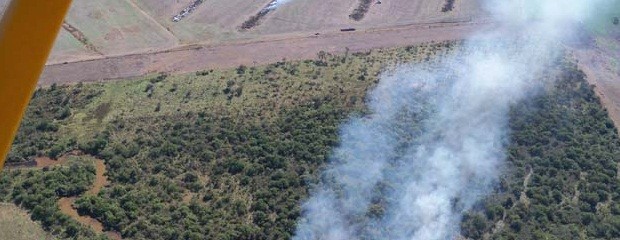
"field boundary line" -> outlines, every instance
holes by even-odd
[[[125,0],[131,7],[138,11],[141,15],[145,16],[148,20],[154,23],[159,27],[161,28],[170,35],[175,42],[175,45],[180,45],[180,39],[168,28],[164,26],[160,23],[154,18],[140,7],[132,0]]]

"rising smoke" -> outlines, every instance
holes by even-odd
[[[265,11],[270,11],[275,10],[282,5],[292,1],[293,0],[273,0],[262,10]]]
[[[362,118],[353,118],[341,128],[341,145],[334,150],[331,161],[309,199],[303,206],[302,217],[298,224],[295,239],[454,239],[459,233],[459,225],[463,214],[489,193],[497,182],[504,159],[508,133],[508,112],[511,105],[537,93],[545,83],[540,80],[547,70],[563,58],[563,42],[573,38],[575,31],[595,10],[613,1],[559,0],[525,0],[519,1],[496,0],[488,2],[487,7],[501,27],[496,30],[478,34],[465,41],[456,53],[428,64],[405,65],[382,75],[379,85],[369,95],[368,102],[372,115]]]

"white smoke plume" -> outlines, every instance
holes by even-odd
[[[396,70],[382,75],[378,86],[369,95],[368,102],[372,115],[361,118],[352,118],[341,130],[341,144],[334,151],[320,184],[315,187],[309,200],[305,202],[294,239],[404,239],[454,239],[459,233],[459,225],[463,214],[490,192],[497,182],[504,159],[508,133],[508,112],[511,105],[538,92],[543,84],[540,80],[548,68],[563,58],[562,42],[573,38],[577,26],[586,21],[598,9],[612,0],[494,0],[488,2],[487,7],[501,27],[494,31],[477,34],[466,41],[454,55],[446,56],[434,63],[401,66]]]
[[[265,11],[270,11],[275,10],[282,5],[288,3],[292,1],[293,0],[273,0],[262,10]]]

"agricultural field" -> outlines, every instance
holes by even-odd
[[[154,15],[159,23],[169,28],[180,39],[182,43],[196,43],[205,42],[210,43],[221,42],[227,40],[243,38],[245,34],[239,32],[239,27],[245,20],[268,4],[270,0],[254,0],[206,1],[197,7],[197,9],[187,17],[178,22],[172,22],[172,17],[180,12],[185,7],[191,4],[192,0],[183,5],[176,5],[172,8],[167,10],[161,10],[163,0],[151,0],[147,1],[136,1],[136,4],[140,6],[146,12]]]
[[[48,60],[49,63],[60,63],[73,61],[82,59],[85,57],[97,57],[101,56],[101,55],[86,48],[83,43],[82,43],[65,30],[61,29],[57,38],[56,43]]]
[[[271,14],[265,17],[264,21],[255,31],[260,34],[267,35],[273,34],[326,32],[337,31],[342,28],[354,27],[358,29],[379,28],[386,28],[412,24],[464,21],[468,21],[484,17],[484,13],[476,1],[457,1],[454,11],[448,12],[441,12],[446,1],[417,1],[413,2],[404,0],[390,1],[382,1],[379,5],[374,0],[365,16],[360,22],[351,20],[349,16],[357,5],[359,1],[340,1],[336,3],[322,1],[298,0],[283,5]]]
[[[90,42],[100,51],[110,55],[126,54],[150,50],[168,48],[174,46],[177,42],[174,36],[152,19],[152,17],[138,10],[131,2],[124,0],[80,1],[74,1],[66,19],[66,22],[72,25],[84,34],[86,39]]]
[[[169,1],[159,0],[106,0],[100,1],[74,0],[66,20],[66,24],[59,37],[48,64],[58,64],[130,54],[166,51],[194,44],[217,45],[252,41],[253,42],[280,39],[291,39],[319,34],[338,33],[341,28],[355,28],[359,31],[378,28],[382,29],[413,24],[426,24],[461,21],[476,21],[480,18],[484,18],[484,13],[475,1],[455,1],[452,11],[443,12],[442,7],[446,5],[446,0],[420,1],[413,4],[407,1],[372,1],[367,16],[359,21],[351,20],[349,16],[360,2],[356,0],[332,2],[306,0],[294,0],[282,5],[262,18],[257,26],[248,30],[241,30],[241,25],[264,8],[271,0],[232,0],[228,1],[214,0],[204,0],[190,13],[178,22],[173,22],[171,18],[198,1],[192,0]],[[0,7],[7,4],[9,0],[0,0]],[[281,44],[295,44],[284,42]]]
[[[39,224],[31,220],[29,213],[12,204],[0,203],[0,239],[25,240],[47,240],[56,239],[49,234],[45,232]]]
[[[301,213],[300,207],[339,142],[339,128],[349,117],[369,114],[365,99],[367,92],[375,86],[381,73],[389,71],[400,64],[442,61],[436,57],[459,52],[460,42],[437,43],[338,55],[319,53],[314,60],[277,62],[273,64],[221,70],[207,70],[181,75],[156,74],[140,78],[114,82],[45,87],[36,91],[9,158],[9,164],[40,157],[60,158],[75,151],[101,159],[105,162],[107,181],[98,194],[88,194],[99,173],[92,163],[72,162],[46,169],[10,169],[0,174],[0,200],[17,204],[32,214],[32,218],[43,223],[44,228],[58,238],[109,237],[58,210],[58,200],[65,198],[75,198],[71,206],[78,214],[98,222],[104,231],[115,232],[128,239],[290,239]],[[568,60],[551,72],[563,72],[543,95],[512,107],[510,117],[511,138],[505,173],[494,192],[462,221],[462,235],[474,239],[482,237],[537,239],[561,235],[563,239],[620,237],[619,183],[615,158],[620,151],[617,131],[582,72]],[[56,184],[44,187],[42,179],[51,179]]]
[[[163,1],[161,0],[146,0],[142,1],[134,0],[130,0],[137,6],[158,21],[163,26],[169,28],[173,25],[171,20],[173,16],[179,13],[186,7],[190,5],[194,0]]]
[[[282,5],[271,13],[264,17],[257,28],[246,31],[240,31],[241,24],[255,14],[268,4],[271,0],[255,0],[250,3],[241,0],[223,1],[204,1],[190,14],[178,22],[173,22],[172,17],[194,2],[189,0],[172,2],[159,0],[138,1],[132,0],[137,6],[174,34],[183,43],[216,43],[232,40],[243,40],[291,36],[314,34],[316,32],[333,32],[346,27],[368,28],[384,27],[408,24],[456,21],[466,21],[482,14],[481,8],[473,1],[457,1],[454,11],[448,13],[440,11],[445,1],[427,1],[411,7],[411,3],[404,1],[387,1],[381,4],[373,4],[367,20],[358,23],[350,20],[348,16],[357,4],[357,1],[321,2],[306,0],[291,1]]]
[[[317,32],[322,33],[337,31],[341,28],[351,27],[353,23],[348,16],[357,3],[357,1],[343,1],[333,2],[300,0],[284,4],[264,18],[262,23],[257,27],[250,31],[259,34],[267,35],[272,34],[295,33],[302,33],[313,34]]]
[[[482,10],[481,1],[465,1],[467,0],[456,1],[452,0],[452,8],[448,11],[443,9],[450,0],[442,1],[421,1],[393,0],[391,1],[384,1],[379,5],[372,6],[364,19],[360,21],[360,24],[379,27],[384,26],[410,24],[414,23],[418,24],[423,23],[468,21],[474,19],[486,17],[484,11]]]

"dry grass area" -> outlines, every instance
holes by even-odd
[[[256,28],[256,32],[264,35],[297,32],[318,32],[322,33],[339,30],[340,28],[351,27],[361,30],[372,28],[387,28],[405,25],[443,22],[466,21],[485,16],[481,6],[475,1],[455,1],[454,10],[446,13],[441,11],[445,4],[444,0],[422,1],[394,0],[382,1],[379,5],[375,0],[361,21],[354,21],[348,17],[359,4],[358,0],[333,2],[327,1],[297,0],[282,6],[276,11],[265,18],[265,22]]]
[[[320,51],[335,53],[356,52],[361,52],[377,48],[385,48],[410,45],[433,41],[438,42],[459,39],[476,31],[494,26],[487,24],[438,24],[426,26],[411,26],[393,29],[361,32],[325,34],[317,36],[268,41],[226,44],[211,46],[197,46],[176,51],[159,52],[148,54],[130,55],[66,64],[59,64],[48,66],[39,81],[40,85],[62,84],[80,82],[87,82],[128,78],[163,72],[171,74],[193,72],[208,69],[222,69],[236,67],[240,65],[253,66],[274,63],[283,59],[292,60],[314,59]]]
[[[384,1],[379,5],[372,6],[360,24],[380,27],[381,26],[400,25],[414,23],[445,22],[464,21],[472,19],[485,17],[485,15],[478,1],[459,0],[454,2],[452,11],[446,12],[441,11],[445,5],[445,0],[441,1],[418,1],[396,0]]]
[[[56,43],[53,48],[50,61],[55,62],[69,62],[85,58],[94,58],[100,56],[100,55],[92,51],[87,49],[82,43],[75,38],[68,32],[66,30],[62,29],[58,35]]]
[[[588,82],[596,86],[595,90],[604,105],[608,111],[610,116],[618,127],[620,123],[620,27],[606,36],[597,38],[596,43],[592,46],[588,46],[574,49],[573,53],[578,62],[580,68],[586,73]]]
[[[256,42],[277,39],[290,39],[317,33],[324,34],[336,33],[342,28],[354,27],[359,31],[378,28],[391,28],[404,25],[469,20],[484,15],[476,1],[457,0],[454,4],[454,10],[449,12],[441,12],[446,0],[413,1],[403,0],[381,1],[381,5],[375,1],[369,6],[369,10],[361,21],[354,21],[348,17],[358,5],[358,0],[331,1],[295,0],[282,5],[262,19],[261,25],[246,31],[239,29],[243,22],[255,15],[272,0],[206,0],[190,14],[177,23],[171,19],[195,0],[98,0],[74,0],[66,21],[80,32],[99,54],[90,50],[81,42],[65,30],[61,32],[49,62],[53,64],[88,60],[128,54],[143,54],[181,48],[194,44],[202,44],[217,45],[252,41]],[[0,0],[0,9],[7,4],[9,0]]]
[[[176,38],[164,28],[154,21],[150,15],[144,14],[130,2],[126,0],[100,0],[96,1],[82,0],[74,1],[66,19],[66,21],[75,27],[84,34],[85,38],[102,52],[108,55],[114,55],[131,53],[163,48],[171,47],[176,44]]]
[[[338,1],[323,1],[301,0],[296,0],[282,6],[265,18],[263,23],[253,31],[257,34],[265,35],[301,32],[309,32],[307,33],[318,32],[323,33],[337,31],[341,28],[350,26],[356,24],[353,20],[349,19],[349,15],[358,4],[358,0]]]
[[[0,239],[15,240],[26,240],[49,239],[55,239],[45,232],[39,224],[31,220],[29,214],[25,211],[12,204],[0,203]]]
[[[149,15],[162,26],[170,31],[182,42],[187,42],[187,39],[184,38],[183,29],[179,29],[178,26],[182,24],[172,22],[171,20],[173,16],[177,14],[194,1],[192,0],[179,0],[175,1],[157,0],[128,0],[134,3],[134,5],[142,11]],[[190,17],[198,13],[194,12],[187,18],[184,18],[181,22],[185,25],[184,23],[187,22]],[[202,6],[195,11],[201,11],[199,10],[204,7]],[[196,28],[195,32],[199,32],[200,30]]]
[[[179,22],[173,23],[171,18],[194,1],[187,0],[179,1],[175,4],[169,3],[172,1],[162,0],[148,0],[144,1],[135,1],[138,6],[151,15],[162,25],[168,28],[179,38],[182,43],[217,42],[233,39],[247,38],[248,34],[240,32],[238,28],[241,24],[251,16],[260,11],[271,0],[251,0],[206,1],[202,4],[190,15]],[[161,6],[168,6],[166,9]]]
[[[171,20],[172,16],[177,14],[194,1],[192,0],[178,0],[174,1],[154,0],[130,0],[141,9],[146,12],[159,22],[162,26],[169,27],[173,26],[173,22]]]

